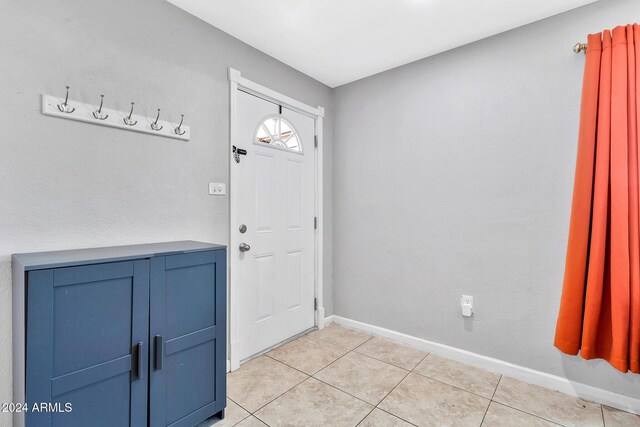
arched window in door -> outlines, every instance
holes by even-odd
[[[262,144],[267,144],[274,147],[296,152],[302,152],[302,145],[298,134],[292,124],[280,116],[271,116],[263,120],[256,130],[255,143]]]

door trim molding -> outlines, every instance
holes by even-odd
[[[241,72],[233,68],[229,67],[228,72],[228,78],[231,83],[236,83],[236,89],[241,89],[259,97],[307,115],[313,117],[324,117],[325,112],[322,106],[313,107],[257,83],[242,77]]]
[[[321,330],[325,325],[325,313],[323,297],[323,194],[323,121],[325,110],[322,106],[313,107],[243,77],[240,71],[229,67],[228,74],[230,93],[230,134],[228,150],[230,175],[229,188],[229,251],[234,251],[232,236],[235,223],[234,219],[238,208],[234,190],[238,178],[231,150],[233,145],[239,146],[235,129],[237,118],[237,92],[241,90],[315,119],[315,133],[318,139],[318,147],[313,149],[315,153],[315,198],[315,215],[318,219],[318,224],[314,237],[315,244],[314,265],[315,297],[317,301],[317,308],[315,312],[315,325]],[[240,361],[236,350],[239,342],[237,323],[238,302],[237,285],[235,281],[238,265],[235,257],[229,252],[228,261],[228,293],[229,297],[228,312],[229,335],[228,347],[229,367],[232,372],[240,367]]]

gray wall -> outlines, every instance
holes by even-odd
[[[229,93],[226,68],[232,66],[240,70],[244,76],[306,103],[326,107],[325,135],[326,243],[326,305],[331,315],[331,142],[332,110],[330,89],[161,0],[111,1],[60,0],[36,1],[1,0],[0,5],[0,51],[4,57],[0,66],[0,265],[0,402],[11,402],[11,292],[10,253],[186,239],[228,243],[228,198],[207,195],[207,182],[228,182]],[[40,112],[40,93],[63,94],[65,83],[72,86],[72,97],[84,102],[96,102],[102,92],[110,106],[124,110],[134,100],[140,112],[151,116],[159,106],[167,117],[183,113],[193,132],[189,143],[43,116]],[[9,416],[0,413],[0,425],[10,425]]]
[[[624,375],[600,361],[589,362],[561,355],[552,345],[562,282],[573,184],[584,55],[575,55],[570,48],[589,33],[640,20],[640,3],[636,0],[603,0],[597,3],[338,88],[334,92],[334,298],[335,314],[503,360],[634,397],[640,398],[640,375]],[[462,293],[475,296],[474,320],[462,320],[459,299]]]

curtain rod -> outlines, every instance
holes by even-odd
[[[587,44],[585,43],[576,43],[573,48],[573,51],[577,54],[583,51],[586,53],[587,49]]]

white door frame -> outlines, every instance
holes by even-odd
[[[237,324],[238,320],[238,297],[236,280],[238,265],[236,258],[230,254],[239,248],[231,247],[232,239],[232,233],[236,230],[237,200],[235,196],[235,185],[238,181],[238,173],[235,167],[232,151],[233,144],[239,147],[246,145],[238,141],[235,129],[237,117],[237,95],[239,89],[315,119],[315,132],[317,139],[317,148],[313,150],[315,154],[315,215],[317,219],[317,226],[314,237],[315,244],[314,267],[315,296],[317,303],[315,314],[315,325],[321,330],[324,326],[323,279],[323,142],[323,129],[324,107],[312,107],[301,102],[242,77],[240,71],[229,67],[228,72],[228,77],[230,84],[230,127],[229,160],[230,167],[229,200],[230,224],[229,235],[228,278],[229,312],[228,316],[229,330],[229,359],[228,370],[237,370],[240,365],[237,349],[239,340]]]

